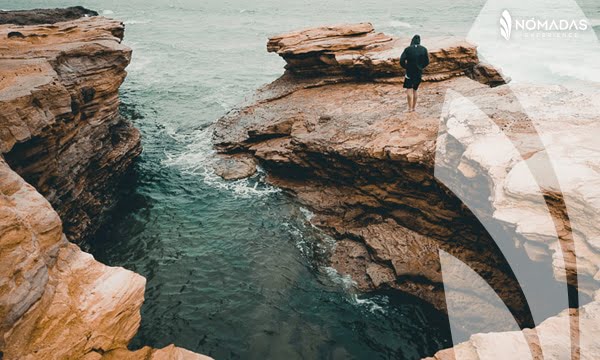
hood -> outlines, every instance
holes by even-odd
[[[411,41],[411,46],[418,45],[420,45],[421,40],[420,35],[414,35],[414,36]]]

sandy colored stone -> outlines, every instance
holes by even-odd
[[[142,303],[145,281],[143,277],[121,268],[111,268],[95,261],[92,256],[81,251],[76,245],[70,244],[65,240],[60,219],[45,199],[38,192],[9,169],[5,162],[0,159],[0,239],[3,279],[0,294],[0,302],[2,306],[2,351],[7,359],[32,359],[41,357],[70,358],[89,352],[92,348],[107,349],[126,345],[139,327],[139,309]]]
[[[197,354],[187,350],[170,345],[160,349],[154,349],[149,347],[145,347],[136,351],[130,351],[126,349],[117,349],[104,354],[98,359],[107,360],[211,360],[212,358],[203,355]]]
[[[370,23],[359,23],[357,24],[344,24],[318,27],[277,35],[268,39],[267,50],[278,54],[287,62],[286,69],[295,74],[303,76],[346,75],[374,78],[381,77],[387,78],[395,77],[401,82],[405,72],[398,62],[402,52],[410,43],[410,38],[397,38],[376,32]],[[466,74],[477,79],[498,85],[504,83],[501,73],[492,67],[479,64],[476,47],[472,44],[449,37],[440,37],[426,40],[424,44],[429,50],[431,63],[424,73],[424,78],[429,81],[439,81]]]
[[[69,225],[65,228],[74,240],[91,232],[101,224],[101,216],[114,200],[111,189],[140,151],[138,131],[118,115],[118,89],[125,76],[124,68],[129,62],[131,50],[120,43],[123,36],[123,26],[120,22],[99,17],[80,17],[95,13],[81,8],[11,12],[0,12],[0,22],[23,25],[0,25],[0,349],[3,359],[98,359],[117,353],[113,358],[152,359],[209,359],[172,345],[157,350],[147,347],[134,353],[125,349],[140,325],[140,308],[144,300],[145,278],[123,268],[105,266],[67,240],[59,212]],[[58,214],[44,195],[59,209]],[[44,24],[48,19],[55,19],[52,25]]]
[[[444,360],[449,359],[476,360],[515,359],[544,359],[555,360],[571,358],[571,337],[568,328],[568,311],[563,311],[559,315],[549,318],[537,326],[534,330],[530,329],[520,331],[480,334],[474,335],[466,342],[457,345],[453,348],[440,351],[428,360]],[[580,308],[579,324],[580,346],[579,351],[580,359],[585,360],[597,359],[600,352],[600,347],[597,341],[597,335],[600,330],[600,302],[596,299]]]
[[[434,53],[438,43],[446,43],[430,68],[425,82],[420,86],[418,113],[404,114],[405,100],[401,85],[383,69],[404,49],[392,40],[381,40],[367,24],[313,28],[272,38],[267,48],[285,57],[288,71],[282,77],[258,90],[254,97],[218,121],[213,138],[217,150],[223,153],[249,153],[258,159],[270,182],[291,192],[304,205],[316,212],[312,222],[339,240],[332,256],[332,264],[340,273],[350,275],[361,290],[389,287],[412,293],[444,311],[444,295],[437,249],[442,249],[468,265],[490,285],[523,325],[533,326],[526,318],[523,295],[499,249],[482,223],[492,223],[516,242],[509,245],[537,262],[554,266],[555,280],[566,281],[561,247],[574,237],[581,291],[590,293],[598,288],[598,227],[595,220],[597,212],[598,167],[599,102],[590,103],[590,96],[558,86],[505,85],[499,70],[478,61],[475,47],[454,39],[426,39]],[[553,182],[543,148],[550,153],[562,189]],[[574,272],[573,253],[566,253],[566,268]],[[527,172],[535,168],[542,190]],[[457,297],[468,310],[469,293]],[[372,54],[384,59],[383,63],[356,60],[373,58]],[[459,68],[463,70],[448,76],[448,71]],[[329,61],[333,59],[351,59],[347,62]],[[327,62],[316,58],[326,54]],[[356,59],[347,53],[359,53]],[[356,66],[362,71],[349,71]],[[563,205],[567,206],[570,222]]]
[[[48,199],[64,221],[66,234],[70,240],[76,241],[93,233],[101,224],[105,210],[116,203],[115,188],[122,175],[141,151],[139,132],[128,121],[119,115],[118,90],[126,75],[125,68],[131,59],[131,49],[121,43],[125,26],[118,21],[96,16],[81,17],[87,12],[78,8],[51,10],[8,12],[0,13],[0,28],[0,151],[13,170],[22,176]],[[48,24],[39,23],[50,18],[57,20],[72,19]]]

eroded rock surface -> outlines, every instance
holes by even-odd
[[[347,259],[333,263],[339,271],[349,274],[363,267],[365,272],[354,277],[360,287],[366,290],[384,286],[398,288],[419,296],[443,310],[444,306],[443,289],[437,251],[440,247],[468,263],[496,282],[497,289],[518,312],[525,312],[519,295],[510,290],[510,273],[486,232],[454,196],[433,179],[435,144],[446,89],[460,89],[466,94],[473,96],[487,87],[461,76],[433,86],[425,83],[421,91],[422,105],[430,114],[404,115],[401,109],[402,90],[398,85],[381,83],[344,83],[299,89],[287,96],[243,109],[237,114],[221,119],[214,134],[220,151],[247,151],[255,155],[269,173],[271,182],[295,193],[298,199],[316,213],[313,223],[327,230],[337,238],[356,242],[355,246],[366,246],[365,254],[357,257],[347,256],[348,247],[338,245],[334,259]],[[487,254],[485,261],[481,261],[481,253]]]
[[[477,271],[508,306],[522,326],[532,326],[532,319],[516,279],[489,231],[506,234],[517,260],[528,258],[541,262],[540,273],[552,272],[552,264],[557,280],[566,281],[564,259],[569,273],[574,271],[572,242],[576,247],[581,289],[590,295],[597,287],[598,249],[595,245],[598,227],[590,222],[589,212],[597,214],[594,185],[598,180],[594,140],[598,134],[598,105],[589,106],[589,97],[561,88],[526,85],[493,87],[505,83],[499,70],[478,61],[475,46],[459,41],[431,39],[432,65],[420,90],[418,113],[404,114],[404,94],[396,76],[403,73],[394,62],[408,42],[374,33],[369,23],[308,29],[270,38],[267,50],[279,53],[288,63],[284,76],[259,90],[254,99],[219,120],[214,133],[215,147],[223,154],[251,153],[269,173],[269,181],[293,193],[299,201],[315,212],[312,222],[338,239],[331,263],[339,272],[351,275],[360,289],[393,288],[414,294],[445,311],[445,305],[438,249],[444,250]],[[476,292],[460,295],[465,305],[481,295]],[[553,180],[552,163],[563,189]],[[564,203],[572,216],[582,220],[568,220]],[[503,328],[497,324],[490,324],[489,331]],[[538,178],[522,175],[530,169]],[[548,152],[557,162],[548,163]]]
[[[18,10],[8,11],[0,10],[0,24],[26,25],[49,24],[53,24],[59,22],[69,21],[78,19],[82,17],[91,16],[97,16],[98,12],[79,6],[76,6],[67,8],[47,9],[23,10]]]
[[[44,359],[113,358],[113,352],[118,351],[122,358],[139,359],[203,359],[207,358],[182,349],[171,347],[160,350],[146,349],[131,353],[125,348],[137,331],[140,321],[140,308],[144,300],[145,278],[123,268],[105,266],[67,240],[62,232],[62,225],[59,217],[45,198],[8,167],[0,157],[0,257],[2,262],[0,292],[0,347],[5,359]]]
[[[554,360],[565,359],[572,359],[571,344],[575,337],[568,332],[569,316],[574,310],[566,310],[555,316],[549,318],[540,324],[534,329],[526,329],[522,331],[484,333],[473,335],[468,341],[458,344],[453,348],[440,351],[432,357],[424,360],[485,360],[508,359],[550,359]],[[600,352],[600,346],[596,339],[600,329],[600,299],[596,295],[595,300],[579,308],[579,347],[577,351],[581,360],[592,360],[597,359]]]
[[[140,322],[139,309],[142,303],[145,281],[141,276],[121,268],[109,268],[95,261],[92,256],[83,252],[75,245],[68,242],[63,235],[60,218],[45,199],[30,185],[26,183],[1,160],[0,165],[0,189],[2,220],[0,230],[2,257],[3,284],[0,299],[2,303],[2,351],[7,359],[48,358],[72,358],[95,350],[109,350],[116,347],[124,347],[136,332]]]
[[[271,37],[267,45],[267,50],[278,54],[287,62],[286,69],[295,74],[304,76],[335,75],[348,75],[358,77],[396,77],[404,75],[404,70],[399,63],[399,59],[405,47],[410,43],[410,39],[400,39],[376,32],[370,23],[360,23],[318,27],[288,33]],[[479,63],[476,47],[468,42],[448,37],[442,38],[428,39],[427,45],[430,55],[430,65],[424,70],[424,79],[430,81],[438,81],[465,74],[482,77],[497,84],[504,83],[502,76],[492,67]]]
[[[0,12],[0,21],[22,24],[45,23],[51,18],[53,25],[0,25],[0,354],[3,359],[208,359],[172,345],[158,350],[147,347],[131,353],[126,347],[140,325],[140,308],[144,300],[145,278],[122,268],[105,266],[67,240],[63,230],[67,230],[69,237],[76,240],[92,232],[101,222],[104,213],[114,200],[112,187],[141,150],[138,131],[118,114],[118,89],[124,78],[132,50],[121,44],[123,26],[120,22],[100,17],[80,17],[91,12],[85,9],[56,9],[25,12]],[[64,229],[61,215],[68,225]],[[47,199],[58,209],[57,213]]]
[[[126,75],[125,68],[130,62],[131,49],[121,43],[125,26],[120,22],[101,17],[83,17],[68,22],[23,26],[10,24],[0,25],[0,149],[9,165],[47,198],[65,222],[65,232],[70,240],[76,241],[93,233],[101,224],[106,209],[115,204],[114,189],[121,176],[141,150],[139,132],[128,121],[119,115],[118,90]],[[27,11],[11,16],[25,22]],[[50,11],[50,16],[59,10]],[[34,18],[40,15],[34,11]]]

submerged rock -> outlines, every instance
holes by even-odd
[[[217,156],[214,163],[213,168],[216,174],[226,180],[236,180],[249,177],[255,174],[257,170],[257,163],[254,157],[248,154],[236,154],[238,155],[222,156]]]

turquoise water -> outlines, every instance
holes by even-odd
[[[380,293],[365,295],[355,294],[350,282],[323,264],[332,241],[308,224],[310,213],[298,207],[288,196],[262,183],[260,175],[247,181],[228,183],[216,179],[209,171],[211,124],[259,86],[275,79],[283,72],[283,61],[265,50],[267,36],[305,26],[345,22],[371,21],[379,31],[399,35],[465,35],[485,1],[422,1],[418,3],[393,1],[216,1],[30,1],[0,1],[0,9],[82,5],[126,22],[126,43],[135,50],[128,77],[122,87],[123,113],[132,119],[143,134],[144,151],[123,191],[126,198],[117,208],[109,225],[85,245],[100,261],[136,271],[148,279],[140,331],[132,343],[133,348],[149,345],[158,347],[173,343],[220,359],[375,358],[416,359],[451,345],[445,317],[412,297]],[[591,9],[595,0],[579,2],[590,17],[600,17],[600,12]]]

